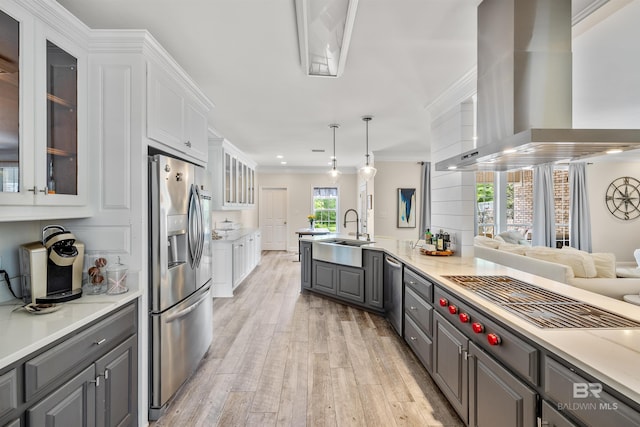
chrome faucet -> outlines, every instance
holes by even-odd
[[[360,235],[359,230],[359,217],[358,212],[354,209],[352,208],[345,211],[344,218],[344,222],[343,226],[346,228],[348,222],[356,222],[356,239],[359,239]],[[347,214],[351,211],[355,213],[356,217],[355,221],[347,221]]]

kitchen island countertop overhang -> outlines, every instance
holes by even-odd
[[[633,320],[640,321],[640,307],[621,301],[610,298],[481,259],[472,257],[433,257],[424,255],[408,241],[379,238],[375,236],[374,241],[361,246],[365,249],[383,251],[395,257],[411,268],[421,273],[462,299],[466,300],[516,331],[550,353],[570,363],[587,374],[597,379],[629,399],[640,405],[640,370],[638,366],[640,359],[640,328],[540,328],[468,290],[445,277],[451,275],[505,275],[575,299]],[[338,238],[351,238],[343,235],[303,236],[302,241],[319,241]]]

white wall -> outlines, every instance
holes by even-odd
[[[606,205],[605,198],[606,189],[614,179],[624,176],[633,176],[640,180],[640,163],[614,163],[602,162],[589,165],[587,169],[587,183],[589,190],[589,199],[592,227],[592,252],[611,252],[615,254],[617,261],[634,261],[633,250],[640,248],[640,218],[626,221],[615,218],[609,211]]]
[[[421,196],[422,192],[420,183],[421,173],[421,165],[416,162],[398,162],[376,161],[377,174],[374,178],[375,188],[373,195],[373,206],[375,229],[375,235],[389,237],[401,240],[415,240],[423,233],[419,230],[421,213],[420,206],[422,202]],[[416,222],[416,228],[397,228],[398,211],[397,188],[416,188],[415,208]]]
[[[267,173],[260,173],[259,188],[287,188],[288,202],[287,211],[287,247],[289,251],[298,252],[298,236],[294,233],[299,229],[308,227],[307,215],[312,214],[312,190],[314,186],[332,186],[326,174],[283,173],[279,174]],[[342,219],[346,210],[351,208],[358,209],[358,198],[357,175],[343,173],[337,184],[339,191],[339,212],[338,221],[339,232],[355,233],[355,223],[349,223],[345,231],[342,226]],[[258,209],[260,209],[259,190],[258,192]]]
[[[4,270],[8,273],[14,292],[20,297],[20,277],[18,251],[21,244],[42,240],[42,226],[54,222],[45,223],[41,223],[37,221],[29,221],[27,222],[22,222],[0,223],[0,252],[1,264],[0,269]],[[4,279],[3,275],[0,275],[0,302],[12,300],[13,296],[9,291]]]

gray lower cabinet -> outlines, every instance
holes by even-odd
[[[3,369],[0,375],[0,426],[76,426],[121,427],[137,425],[138,419],[138,366],[137,304],[133,302],[42,349]]]
[[[17,370],[14,368],[9,370],[0,376],[0,419],[7,414],[18,408],[18,381]]]
[[[405,314],[404,333],[405,340],[409,346],[420,360],[429,373],[432,373],[433,359],[433,342],[430,336],[427,336],[423,330],[418,326],[408,314]]]
[[[311,288],[316,291],[334,296],[346,301],[362,304],[365,301],[364,270],[359,268],[313,260],[311,264],[312,266],[312,284]]]
[[[413,286],[409,284],[405,281],[404,294],[404,336],[405,340],[423,364],[429,373],[433,373],[433,341],[432,337],[433,329],[433,307],[427,302],[422,294],[418,294]]]
[[[338,265],[336,267],[336,276],[337,280],[336,287],[336,295],[342,299],[358,303],[364,303],[365,299],[364,272],[360,268]]]
[[[557,403],[556,407],[569,414],[576,419],[588,426],[600,426],[635,427],[640,426],[640,413],[615,397],[607,390],[603,384],[580,374],[575,368],[571,368],[546,355],[544,359],[543,374],[544,394]]]
[[[301,289],[312,289],[312,242],[303,241],[299,242],[300,246],[301,276]]]
[[[365,304],[369,307],[382,310],[384,307],[384,290],[383,286],[384,274],[384,252],[375,250],[363,250],[363,259],[365,286],[364,295],[365,293]]]
[[[96,389],[96,402],[97,406],[96,427],[131,426],[137,424],[137,378],[138,374],[137,367],[137,335],[133,335],[107,354],[95,362],[96,370],[101,380]]]
[[[469,347],[469,341],[466,336],[451,325],[440,315],[435,311],[434,316],[434,349],[432,377],[463,421],[468,425],[468,364],[466,358]]]
[[[504,368],[477,346],[473,343],[469,343],[469,427],[489,426],[498,427],[534,427],[538,424],[536,411],[537,399],[537,393]]]
[[[332,295],[336,295],[336,264],[313,260],[312,263],[312,288],[316,291]]]
[[[541,414],[541,426],[548,427],[577,427],[577,425],[570,421],[558,411],[554,408],[547,402],[543,400],[542,405]]]
[[[96,408],[96,383],[95,365],[91,365],[57,390],[42,400],[27,411],[28,425],[33,426],[51,427],[62,426],[95,426]]]

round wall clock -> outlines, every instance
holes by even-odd
[[[611,182],[606,191],[605,199],[608,209],[615,217],[624,220],[631,220],[640,216],[640,181],[632,177],[620,177]]]

